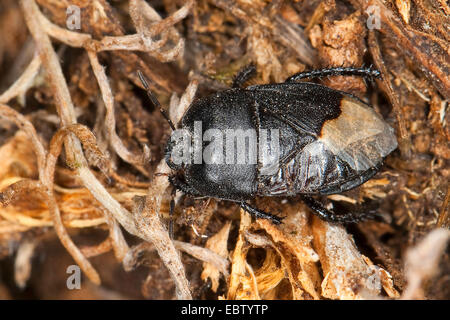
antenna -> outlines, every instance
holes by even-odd
[[[166,119],[170,126],[173,131],[175,131],[175,127],[169,116],[165,110],[162,107],[160,103],[156,97],[152,92],[149,87],[147,82],[144,76],[140,70],[137,71],[137,72],[141,82],[143,86],[146,91],[149,98],[153,105],[158,108],[165,119]]]

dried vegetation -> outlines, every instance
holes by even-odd
[[[450,152],[449,137],[450,60],[449,56],[450,6],[443,0],[305,0],[301,1],[263,0],[113,1],[99,0],[9,0],[0,2],[0,269],[0,298],[37,298],[260,299],[376,299],[387,298],[450,299],[450,264],[448,254]],[[166,176],[171,172],[162,159],[162,148],[171,131],[160,112],[148,103],[136,72],[140,69],[176,124],[194,98],[228,87],[237,70],[252,61],[259,72],[253,83],[279,82],[296,72],[319,67],[375,65],[384,77],[374,85],[352,76],[323,79],[324,84],[363,97],[395,127],[400,145],[374,178],[356,190],[322,199],[338,210],[377,207],[387,222],[368,222],[346,227],[326,223],[311,215],[298,199],[255,199],[259,207],[285,217],[280,227],[251,217],[230,203],[207,199],[194,199],[178,194],[174,220],[174,238],[170,239],[168,211],[172,191]],[[76,262],[85,276],[81,290],[66,290],[66,268]],[[80,7],[80,30],[66,28],[68,6]]]

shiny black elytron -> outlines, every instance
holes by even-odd
[[[262,211],[250,205],[249,201],[256,196],[289,196],[300,195],[305,203],[322,219],[334,222],[356,222],[369,218],[368,214],[335,214],[310,196],[316,194],[326,195],[343,192],[359,186],[374,176],[379,169],[385,157],[398,147],[394,131],[371,107],[359,99],[345,92],[335,90],[319,84],[308,82],[296,82],[301,79],[340,75],[353,75],[365,77],[379,77],[379,72],[371,69],[339,68],[318,70],[296,74],[282,83],[241,87],[256,71],[252,65],[241,71],[234,80],[233,88],[194,101],[183,117],[178,127],[185,129],[193,135],[195,121],[202,121],[202,133],[212,128],[222,130],[233,129],[256,130],[277,128],[279,133],[279,159],[276,170],[270,174],[262,173],[260,161],[255,164],[194,164],[175,164],[172,159],[173,142],[169,142],[166,148],[166,161],[175,173],[170,178],[171,183],[178,189],[192,196],[209,197],[237,202],[245,210],[259,218],[265,218],[280,224],[281,218]],[[259,148],[271,148],[261,139],[257,136]],[[159,105],[155,97],[147,90],[152,101]],[[140,74],[144,87],[149,88]]]

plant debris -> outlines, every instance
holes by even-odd
[[[0,3],[0,253],[0,298],[116,299],[450,299],[449,261],[450,135],[448,104],[450,97],[450,7],[445,1],[435,0],[325,0],[291,1],[283,0],[92,1],[76,0],[5,0]],[[260,208],[285,218],[280,226],[261,219],[255,220],[230,202],[194,198],[176,193],[174,216],[169,215],[173,190],[167,178],[171,172],[162,155],[171,130],[159,110],[148,101],[138,75],[140,70],[176,125],[195,98],[229,87],[239,69],[251,63],[257,67],[257,75],[248,84],[281,82],[296,72],[327,67],[374,65],[383,76],[373,84],[352,76],[331,77],[320,81],[327,86],[349,92],[370,103],[396,130],[400,148],[389,156],[380,172],[365,184],[346,193],[324,197],[330,207],[347,210],[376,208],[385,221],[345,226],[331,224],[316,218],[298,198],[254,199]],[[69,266],[78,265],[83,275],[81,289],[72,292],[66,288]]]

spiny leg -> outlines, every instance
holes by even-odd
[[[252,63],[242,68],[236,75],[233,80],[232,87],[233,88],[242,88],[245,83],[246,82],[250,79],[256,75],[256,66]]]
[[[190,186],[190,185],[183,181],[179,179],[176,175],[173,175],[168,177],[169,181],[177,190],[181,190],[184,193],[193,196],[202,196],[199,192]]]
[[[258,209],[252,206],[245,202],[240,202],[240,207],[252,215],[256,218],[268,219],[269,220],[273,223],[278,225],[281,224],[282,218],[276,216],[265,212]]]
[[[181,190],[184,193],[193,196],[201,196],[198,192],[185,182],[181,180],[175,175],[170,175],[172,176],[168,176],[169,181],[172,185],[173,187],[172,194],[172,198],[170,202],[170,208],[169,215],[170,219],[169,224],[169,235],[172,240],[173,238],[173,218],[175,206],[174,196],[175,196],[177,190]]]
[[[337,67],[333,68],[329,68],[304,72],[297,73],[288,78],[285,82],[294,82],[302,79],[309,78],[320,78],[330,76],[343,76],[348,75],[364,77],[373,78],[381,78],[381,73],[377,70],[370,68],[372,67],[366,68],[342,67]]]
[[[321,218],[323,220],[330,222],[345,224],[348,223],[356,223],[368,220],[373,220],[381,217],[374,211],[370,211],[367,213],[362,212],[354,213],[348,213],[344,215],[338,215],[332,211],[325,208],[323,204],[309,196],[305,196],[301,196],[304,203],[312,210],[314,214]]]

